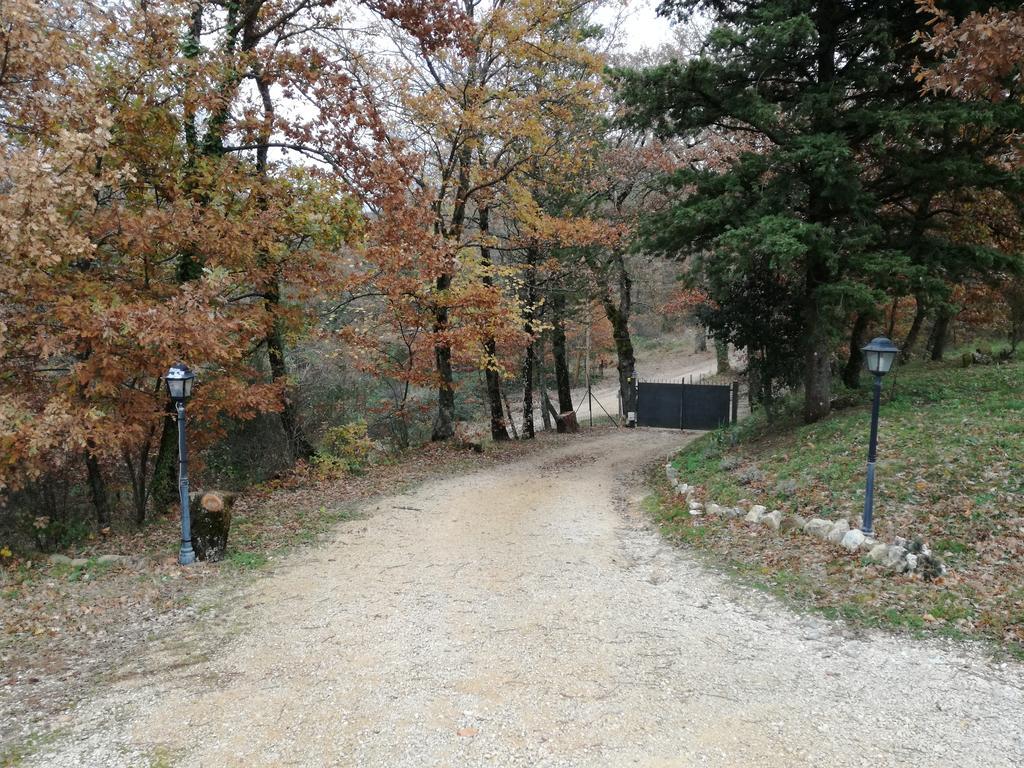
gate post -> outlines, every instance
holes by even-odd
[[[733,381],[731,391],[732,396],[731,411],[731,420],[734,425],[738,420],[739,398],[739,381]]]

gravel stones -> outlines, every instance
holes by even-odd
[[[679,437],[638,430],[576,443],[562,457],[597,451],[594,463],[565,462],[545,477],[545,494],[531,488],[543,455],[480,472],[450,476],[366,505],[367,519],[342,523],[322,546],[295,551],[279,568],[246,586],[214,623],[230,627],[229,638],[204,654],[208,626],[201,617],[126,660],[134,665],[66,714],[60,731],[25,759],[25,768],[128,768],[153,764],[163,751],[175,765],[319,768],[326,765],[402,768],[449,765],[465,768],[602,768],[643,765],[884,767],[1024,765],[1024,670],[1012,663],[1003,668],[972,648],[867,631],[853,635],[816,615],[798,614],[768,595],[746,589],[659,537],[621,497],[630,495],[629,474],[657,448],[668,451]]]

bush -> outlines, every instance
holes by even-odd
[[[315,466],[327,472],[343,471],[355,474],[361,473],[370,463],[373,456],[378,450],[376,445],[368,435],[366,422],[360,420],[326,430],[321,446],[314,459]]]

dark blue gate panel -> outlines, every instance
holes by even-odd
[[[637,421],[639,425],[645,426],[682,429],[683,397],[681,384],[639,382],[638,387],[638,400]]]
[[[683,429],[700,430],[712,430],[729,423],[731,415],[731,387],[718,385],[683,384],[683,414],[682,419]]]
[[[727,385],[712,385],[672,383],[638,382],[637,422],[641,426],[679,429],[712,430],[730,422],[732,388]]]

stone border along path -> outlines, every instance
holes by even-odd
[[[914,640],[791,611],[775,598],[750,590],[663,539],[643,511],[643,469],[676,453],[692,435],[643,428],[572,436],[504,465],[446,477],[361,505],[366,517],[341,523],[320,545],[296,552],[239,593],[220,594],[220,601],[124,659],[106,683],[55,723],[59,730],[18,768],[146,768],[184,766],[215,768],[948,768],[1019,768],[1024,765],[1024,664],[994,662],[971,646],[944,640]]]
[[[685,498],[691,516],[710,515],[742,518],[745,522],[765,525],[775,531],[783,533],[795,530],[802,531],[825,542],[840,546],[850,552],[864,551],[869,562],[879,564],[896,573],[918,573],[926,579],[933,579],[947,574],[947,566],[920,540],[897,537],[892,544],[877,541],[874,537],[867,536],[858,528],[860,521],[841,517],[833,521],[820,518],[805,518],[799,515],[785,515],[779,510],[768,511],[765,506],[745,500],[732,507],[695,500],[697,487],[683,482],[677,470],[670,462],[665,467],[666,476],[675,492]]]

